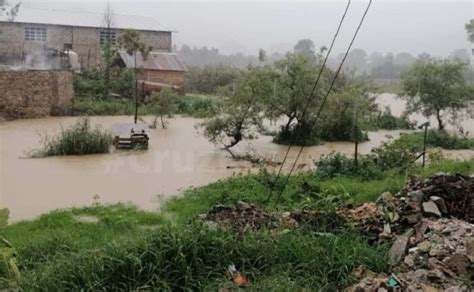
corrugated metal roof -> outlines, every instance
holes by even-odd
[[[21,8],[18,13],[13,22],[22,23],[47,24],[52,25],[74,26],[83,27],[105,27],[104,14],[100,13],[84,12],[80,11],[76,12],[62,10],[46,9]],[[123,15],[114,14],[113,16],[114,20],[113,27],[119,29],[133,29],[140,30],[163,31],[172,31],[169,29],[164,27],[153,18],[141,16]],[[4,17],[0,17],[0,21],[6,21],[5,15]]]
[[[146,60],[143,60],[141,53],[137,53],[137,68],[140,68],[154,70],[181,71],[186,71],[186,67],[183,62],[176,53],[156,52],[151,52]],[[123,61],[128,68],[134,68],[134,56],[129,54],[125,51],[120,51],[119,53]]]

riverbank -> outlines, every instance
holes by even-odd
[[[199,214],[206,213],[217,205],[234,206],[239,200],[265,207],[268,210],[326,210],[339,203],[356,203],[373,201],[382,193],[388,191],[396,193],[403,187],[406,178],[414,174],[427,176],[442,172],[474,174],[474,160],[464,161],[448,161],[422,169],[418,167],[411,168],[405,173],[389,173],[384,179],[368,180],[341,177],[336,179],[317,180],[312,172],[304,172],[292,177],[278,204],[273,200],[265,204],[273,176],[265,172],[254,175],[245,175],[227,179],[202,187],[187,190],[181,195],[168,201],[162,208],[160,213],[141,211],[126,205],[103,205],[98,197],[88,208],[56,211],[43,215],[36,220],[18,223],[8,226],[4,233],[17,249],[19,266],[22,273],[22,285],[25,290],[122,289],[128,290],[148,288],[178,290],[184,289],[203,290],[216,290],[223,287],[233,288],[224,271],[232,262],[251,279],[251,290],[292,290],[306,288],[321,290],[340,290],[355,281],[350,272],[362,264],[374,272],[386,271],[388,245],[374,246],[370,245],[364,235],[351,228],[332,228],[333,221],[291,229],[269,230],[265,228],[254,231],[250,229],[242,236],[226,230],[214,230],[211,225],[203,225],[195,221]]]

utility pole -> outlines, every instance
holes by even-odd
[[[419,127],[422,128],[424,127],[424,135],[423,144],[422,161],[422,165],[423,169],[425,167],[426,157],[426,148],[427,138],[427,134],[429,123],[430,122],[426,122]]]
[[[134,58],[135,76],[135,110],[134,119],[134,123],[137,124],[138,114],[138,85],[137,66],[137,53],[135,50],[134,54]]]

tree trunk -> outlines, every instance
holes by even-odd
[[[438,111],[437,109],[436,113],[436,117],[438,124],[438,129],[439,131],[443,131],[445,130],[445,126],[442,120],[441,114],[439,109]]]

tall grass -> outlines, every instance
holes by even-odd
[[[73,155],[80,155],[91,154],[108,153],[110,145],[112,144],[112,134],[109,132],[98,127],[92,129],[89,118],[82,118],[69,128],[63,129],[61,131],[57,136],[51,137],[44,137],[43,144],[41,148],[31,151],[27,156],[34,158],[38,158],[50,156]]]
[[[363,264],[376,271],[380,271],[385,268],[385,247],[371,247],[360,235],[347,231],[327,236],[320,235],[315,233],[293,232],[282,234],[272,234],[265,232],[256,233],[240,238],[226,231],[214,231],[199,225],[173,227],[165,226],[146,235],[143,234],[127,241],[111,242],[96,250],[85,250],[78,252],[65,252],[26,273],[23,280],[23,289],[28,290],[61,291],[86,290],[128,291],[138,289],[153,288],[154,291],[201,291],[206,289],[215,290],[230,282],[225,278],[224,272],[228,265],[233,263],[248,275],[254,284],[270,290],[274,285],[268,282],[268,278],[274,278],[286,275],[285,282],[291,282],[294,288],[328,289],[333,290],[344,287],[350,280],[349,275],[352,269]]]

